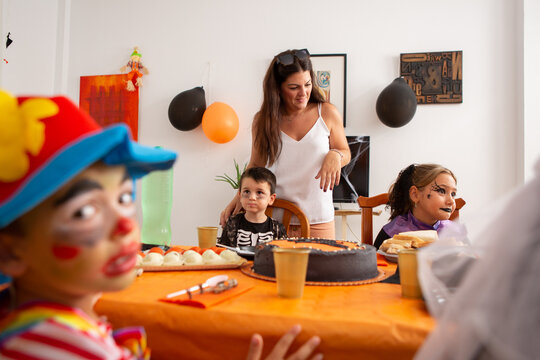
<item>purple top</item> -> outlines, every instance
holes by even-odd
[[[395,218],[387,224],[383,226],[383,229],[386,234],[391,237],[402,232],[410,231],[427,230],[435,230],[439,233],[444,227],[452,223],[452,220],[441,220],[436,222],[433,226],[425,224],[414,217],[410,211],[409,211],[407,215],[400,215]]]

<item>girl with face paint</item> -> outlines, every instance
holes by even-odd
[[[391,211],[390,222],[383,226],[375,241],[374,246],[378,249],[383,241],[399,233],[408,231],[429,230],[441,231],[450,222],[449,218],[455,209],[455,199],[457,191],[457,181],[453,173],[448,169],[436,164],[412,164],[400,172],[396,180],[389,190],[389,206]]]

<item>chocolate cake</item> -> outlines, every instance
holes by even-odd
[[[357,281],[369,279],[378,276],[376,252],[375,247],[369,245],[337,240],[293,238],[295,239],[274,240],[262,245],[257,246],[255,252],[253,270],[256,273],[264,276],[275,277],[275,272],[272,248],[279,247],[311,248],[309,257],[306,281],[319,282],[338,282]]]

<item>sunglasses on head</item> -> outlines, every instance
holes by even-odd
[[[294,62],[294,57],[298,58],[300,60],[306,60],[309,56],[310,55],[308,50],[306,49],[302,49],[300,50],[296,50],[291,53],[291,52],[283,54],[277,56],[277,60],[276,62],[278,65],[281,64],[285,66],[292,65]]]

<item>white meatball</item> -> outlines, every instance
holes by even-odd
[[[202,256],[204,264],[213,265],[218,265],[226,263],[227,262],[212,250],[210,249],[204,252]]]
[[[199,265],[203,264],[203,260],[201,255],[197,252],[192,250],[187,250],[183,255],[184,265]]]
[[[175,251],[171,251],[164,256],[163,263],[164,266],[178,266],[183,265],[183,256],[177,252]]]
[[[228,249],[225,250],[220,253],[220,257],[230,264],[236,264],[241,263],[245,261],[245,259],[240,256],[235,252]]]
[[[163,255],[153,252],[152,253],[148,253],[144,258],[142,262],[142,265],[147,266],[161,266],[163,262]]]

